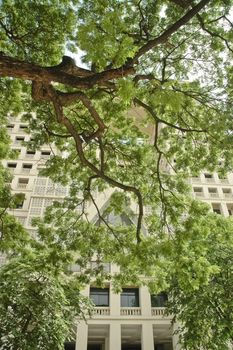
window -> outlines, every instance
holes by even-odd
[[[16,209],[22,209],[23,207],[24,199],[21,200],[21,201],[16,204]]]
[[[23,169],[32,169],[32,164],[23,164]]]
[[[7,129],[13,129],[14,128],[14,124],[8,124],[7,127]]]
[[[18,163],[8,163],[7,166],[9,168],[16,168],[17,164]]]
[[[36,152],[35,151],[27,150],[26,155],[31,156],[35,155]]]
[[[18,136],[15,138],[16,142],[19,142],[24,141],[25,138],[20,136]]]
[[[41,155],[44,156],[50,156],[51,152],[49,151],[41,151]]]
[[[222,189],[224,197],[231,197],[232,196],[231,189],[229,188],[224,188]]]
[[[12,149],[13,152],[18,156],[21,152],[21,150],[19,149]]]
[[[121,307],[139,307],[139,292],[138,288],[123,288],[121,295]]]
[[[212,174],[206,173],[205,172],[204,177],[207,179],[212,179],[213,178]]]
[[[29,180],[28,178],[19,178],[18,183],[18,188],[26,188],[28,184]]]
[[[217,188],[208,188],[208,192],[211,198],[212,197],[218,197],[218,195]]]
[[[164,292],[162,292],[156,295],[151,295],[151,306],[154,307],[165,307],[166,303],[168,299],[167,294]]]
[[[18,127],[22,130],[24,130],[28,128],[27,125],[21,125]]]
[[[109,306],[109,288],[90,288],[90,298],[94,303],[97,306]]]
[[[213,212],[217,214],[221,214],[221,212],[220,208],[213,208]]]

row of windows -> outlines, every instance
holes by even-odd
[[[49,157],[51,155],[51,151],[44,150],[43,149],[40,153],[42,157]],[[36,152],[37,151],[27,150],[26,153],[26,157],[29,156],[27,157],[31,157],[35,156]],[[17,152],[18,155],[20,155],[21,151],[20,149],[13,149],[13,151]]]
[[[218,179],[222,182],[228,182],[228,180],[227,176],[222,176],[221,174],[217,174],[216,173],[217,177],[216,179],[214,175],[215,174],[205,173],[203,175],[206,182],[216,182],[214,181]],[[193,176],[192,179],[197,181],[200,182],[201,180],[202,179],[198,176]]]
[[[25,124],[20,124],[19,126],[19,130],[26,131],[28,130],[28,126]],[[16,124],[11,123],[7,125],[7,129],[12,130],[16,127]]]
[[[120,296],[121,306],[122,307],[138,307],[140,306],[139,297],[139,289],[137,288],[123,288]],[[90,288],[90,297],[93,302],[96,306],[103,307],[108,307],[109,305],[109,288]],[[151,295],[151,306],[154,307],[163,307],[166,305],[167,299],[167,293],[163,292],[157,295]]]
[[[213,187],[208,187],[208,192],[210,196],[216,195],[217,197],[219,194],[218,189]],[[196,195],[204,195],[203,187],[193,187],[193,190]],[[232,195],[232,193],[231,188],[222,188],[223,195],[227,197]]]
[[[29,170],[29,172],[31,168],[32,170],[33,164],[29,163],[23,163],[22,165],[22,169]],[[17,166],[17,162],[8,162],[7,165],[7,167],[11,169],[15,169]]]

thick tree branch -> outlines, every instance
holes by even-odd
[[[74,68],[73,63],[71,63],[70,69],[66,64],[65,69],[62,63],[60,65],[52,67],[42,67],[33,63],[23,61],[4,55],[4,53],[0,53],[0,75],[4,77],[10,77],[19,78],[25,80],[36,81],[45,84],[49,84],[52,82],[60,83],[72,87],[84,89],[89,89],[96,85],[110,88],[115,86],[108,81],[127,76],[134,73],[134,69],[130,66],[107,70],[102,72],[93,74],[87,71],[86,76],[84,76],[84,70],[78,67]],[[68,73],[71,71],[75,71],[75,75],[72,73]],[[76,75],[79,70],[80,72],[79,76]]]

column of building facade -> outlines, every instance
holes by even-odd
[[[75,350],[87,350],[88,340],[88,325],[86,320],[78,320],[77,323],[76,341],[76,345]],[[87,297],[89,297],[89,292],[90,288],[89,285],[84,288],[81,294]]]

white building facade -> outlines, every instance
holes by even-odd
[[[120,294],[114,294],[110,282],[102,290],[93,286],[87,286],[84,292],[85,295],[90,296],[96,305],[93,316],[85,321],[79,321],[77,325],[77,339],[65,345],[66,350],[179,350],[178,338],[174,331],[176,327],[171,324],[172,317],[166,314],[164,306],[166,295],[151,296],[146,287],[125,286]],[[11,212],[25,227],[31,234],[35,235],[35,230],[32,225],[32,218],[42,216],[46,207],[52,204],[53,200],[60,200],[68,194],[68,188],[53,183],[48,179],[38,175],[39,169],[44,166],[45,160],[49,158],[54,150],[45,145],[37,152],[28,151],[22,141],[29,141],[31,136],[27,132],[27,125],[21,122],[20,118],[9,118],[8,130],[12,141],[12,148],[16,150],[19,155],[17,159],[4,161],[4,165],[10,169],[13,174],[12,189],[14,193],[25,193],[25,199]],[[233,215],[233,175],[222,178],[216,173],[211,174],[206,172],[199,177],[189,179],[193,189],[193,195],[197,198],[205,201],[211,205],[214,212],[226,216]],[[106,269],[113,274],[117,271],[118,267],[106,264]],[[102,194],[100,201],[104,202],[105,198]]]

